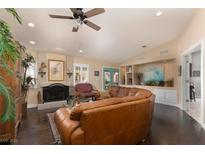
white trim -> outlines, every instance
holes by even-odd
[[[205,100],[204,98],[205,94],[204,90],[205,84],[205,77],[204,72],[205,74],[205,66],[204,68],[205,60],[204,51],[205,53],[204,49],[205,51],[205,39],[204,39],[202,40],[201,41],[201,86],[202,84],[201,89],[201,121],[204,126],[205,124]]]
[[[201,125],[204,130],[205,130],[205,124],[203,124]]]
[[[182,110],[180,106],[180,104],[175,103],[177,104],[173,104],[163,103],[156,102],[154,103],[161,104],[171,106],[177,107],[178,108]]]
[[[38,104],[27,104],[27,108],[34,108],[38,107]]]
[[[196,51],[192,51],[198,46],[202,47],[201,48],[201,74],[200,72],[201,76],[201,118],[200,123],[203,127],[204,129],[205,121],[205,105],[204,94],[205,96],[204,88],[205,84],[204,80],[205,82],[205,77],[204,72],[205,72],[204,68],[205,70],[204,64],[205,62],[204,51],[205,53],[204,49],[205,39],[203,39],[199,41],[186,50],[181,54],[182,71],[181,85],[180,86],[181,95],[180,98],[180,103],[182,107],[182,110],[186,110],[186,108],[187,108],[185,103],[184,100],[185,95],[184,94],[185,89],[184,85],[185,81],[185,70],[183,69],[185,65],[185,59],[184,61],[185,56],[194,52]]]
[[[51,102],[40,104],[37,105],[39,111],[40,110],[48,109],[55,108],[59,108],[64,106],[64,104],[68,103],[65,101],[54,101],[56,102]]]

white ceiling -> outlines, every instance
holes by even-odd
[[[191,17],[193,10],[191,9],[160,9],[164,13],[160,16],[156,17],[156,13],[159,9],[105,9],[105,13],[96,16],[89,19],[91,21],[102,27],[101,31],[96,31],[87,26],[83,26],[77,33],[72,33],[73,22],[72,20],[54,19],[50,18],[47,14],[72,15],[71,11],[68,9],[17,9],[17,11],[23,20],[23,25],[19,25],[11,16],[2,9],[0,9],[0,18],[6,20],[11,26],[13,35],[23,44],[29,49],[31,49],[43,52],[52,52],[63,53],[105,60],[111,62],[120,63],[139,54],[170,40],[176,38],[186,25]],[[36,27],[32,28],[27,26],[28,21],[34,23]],[[28,44],[31,40],[37,43],[34,45]],[[140,46],[146,45],[148,46],[145,50]],[[79,49],[83,49],[84,53],[79,53]]]

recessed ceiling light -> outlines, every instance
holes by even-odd
[[[159,10],[156,14],[156,16],[158,16],[162,15],[162,11]]]
[[[37,43],[33,41],[29,41],[30,44],[35,44]]]
[[[82,51],[84,50],[79,50],[80,53],[84,52]]]
[[[29,24],[28,22],[28,26],[33,28],[34,27],[36,26],[34,24],[30,22]]]

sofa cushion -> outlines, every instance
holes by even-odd
[[[119,98],[114,97],[116,98],[112,98],[96,101],[94,102],[82,103],[72,108],[70,115],[70,119],[73,120],[80,120],[81,115],[83,111],[92,109],[101,107],[115,104],[123,102],[123,100]]]
[[[89,83],[80,83],[75,86],[75,90],[82,93],[91,92],[93,88],[91,84]]]
[[[135,96],[129,96],[123,97],[121,98],[122,102],[128,102],[135,101],[143,99],[144,99],[146,98],[142,95],[137,95]]]
[[[80,96],[84,98],[93,97],[96,95],[95,93],[91,92],[87,92],[85,93],[81,93]]]
[[[112,86],[110,87],[109,88],[109,95],[112,97],[117,97],[118,95],[118,94],[120,87],[118,86]]]
[[[147,98],[151,96],[152,95],[151,91],[143,89],[139,89],[136,94],[136,96],[141,96],[145,98]]]
[[[129,96],[135,96],[137,92],[139,89],[137,88],[130,88],[128,95]]]
[[[119,89],[118,96],[119,97],[123,97],[128,96],[128,95],[130,88],[122,87]]]

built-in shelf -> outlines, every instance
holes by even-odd
[[[124,65],[120,66],[121,85],[137,85],[146,86],[165,87],[174,87],[175,83],[176,73],[174,68],[176,68],[176,60],[174,59],[165,59],[167,60],[163,60],[152,62],[140,64],[136,64]],[[156,80],[154,76],[158,73],[159,73],[157,77],[156,76]]]
[[[126,65],[126,72],[128,73],[132,73],[132,65],[128,65],[127,67]]]
[[[125,85],[125,66],[121,66],[120,69],[120,84]]]

